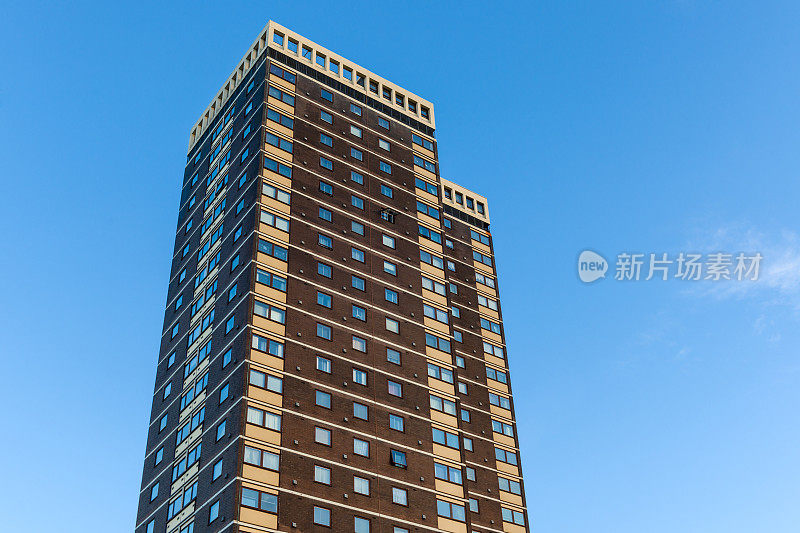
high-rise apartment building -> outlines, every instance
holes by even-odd
[[[315,531],[400,533],[438,531],[487,533],[528,531],[515,422],[486,198],[440,177],[432,103],[281,26],[270,21],[191,131],[139,501],[135,533]]]

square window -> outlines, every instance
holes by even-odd
[[[393,189],[390,187],[386,185],[382,184],[381,187],[381,194],[389,198],[393,198]]]
[[[314,524],[330,527],[331,523],[331,514],[330,510],[325,508],[314,506],[313,514],[313,518]]]
[[[392,237],[384,234],[382,237],[382,243],[383,245],[393,249],[396,247],[395,243],[395,239]]]
[[[351,278],[351,284],[353,288],[363,291],[365,291],[365,281],[364,279],[354,275]]]
[[[386,318],[386,330],[387,330],[394,333],[399,334],[399,322],[396,320],[390,318]]]
[[[298,45],[299,43],[291,39],[288,39],[288,41],[287,48],[292,52],[297,53],[298,49]]]
[[[393,414],[389,414],[389,426],[391,429],[403,432],[404,430],[404,421],[403,417]]]
[[[363,134],[362,129],[354,125],[350,125],[350,133],[355,136],[359,138],[362,138]]]
[[[386,129],[390,129],[390,125],[389,121],[381,117],[378,117],[378,125]]]
[[[355,517],[354,522],[354,533],[370,533],[370,521],[367,519],[359,517]]]
[[[331,394],[321,391],[317,390],[315,393],[315,405],[323,407],[329,409],[331,408]]]
[[[303,45],[302,50],[302,56],[310,61],[312,57],[312,52],[311,48],[307,47],[308,46]]]
[[[363,152],[355,148],[351,147],[350,154],[353,159],[355,159],[359,161],[363,161]]]
[[[365,229],[364,225],[355,221],[351,221],[351,230],[355,233],[363,236],[365,233]]]
[[[401,355],[399,351],[387,347],[387,361],[397,365],[401,365]]]
[[[365,184],[364,183],[364,179],[363,175],[355,171],[351,171],[351,181],[352,181],[361,185]]]
[[[318,263],[318,268],[317,269],[319,274],[325,277],[330,278],[332,277],[332,267],[323,263]]]
[[[393,396],[402,397],[402,384],[389,380],[388,383],[388,393]]]
[[[332,336],[332,331],[330,327],[322,324],[317,323],[317,336],[327,340],[331,340]]]
[[[406,453],[396,450],[390,450],[390,463],[394,466],[403,468],[407,468]]]
[[[316,356],[316,369],[323,372],[327,373],[331,373],[332,369],[332,362],[328,359],[321,356]]]
[[[284,36],[281,34],[277,32],[276,31],[273,35],[273,42],[277,44],[282,47],[284,42]]]
[[[362,263],[366,262],[365,261],[365,254],[363,251],[356,248],[351,248],[351,258]]]
[[[356,115],[359,116],[363,115],[362,114],[362,108],[359,106],[351,103],[350,106],[350,111]]]
[[[324,89],[321,89],[321,97],[326,100],[330,102],[334,101],[333,100],[333,95],[331,92]]]
[[[353,368],[353,381],[358,384],[366,386],[367,384],[367,375],[365,371]]]
[[[378,144],[380,148],[386,150],[386,151],[390,151],[390,143],[382,138],[378,138]]]
[[[367,479],[356,476],[354,476],[354,492],[359,494],[366,495],[370,494],[369,480]]]
[[[396,276],[397,274],[397,267],[395,264],[388,261],[384,261],[384,267],[383,265],[384,272],[386,272],[390,274],[391,275]]]
[[[330,124],[333,124],[333,115],[325,111],[321,110],[320,113],[320,119]]]
[[[362,307],[352,304],[352,316],[357,319],[362,321],[366,321],[366,309]]]
[[[316,63],[324,68],[326,64],[326,59],[324,55],[317,52],[316,57]]]
[[[365,339],[353,335],[352,340],[352,345],[353,349],[360,352],[365,353],[367,352],[367,343]]]
[[[332,249],[332,238],[328,236],[321,234],[319,234],[318,239],[318,243],[322,246],[329,249]]]
[[[352,82],[353,76],[353,72],[350,68],[345,66],[344,68],[343,66],[343,77],[348,80]]]
[[[354,195],[351,195],[351,205],[359,209],[364,209],[364,200],[361,198]]]
[[[332,436],[331,431],[320,427],[315,427],[315,442],[319,443],[324,445],[331,446],[332,442]]]
[[[407,495],[407,491],[404,489],[393,487],[392,490],[392,502],[398,504],[406,506],[408,505]]]
[[[317,291],[317,303],[325,307],[330,308],[332,307],[332,299],[331,295]]]
[[[319,208],[319,218],[320,218],[329,222],[332,222],[332,212],[327,209],[320,207]]]
[[[368,420],[368,408],[366,405],[358,403],[359,402],[354,402],[353,407],[353,416],[360,419],[364,420]]]

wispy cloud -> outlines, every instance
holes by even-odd
[[[689,292],[717,298],[753,299],[764,305],[779,305],[788,306],[800,313],[800,235],[791,231],[782,231],[776,235],[769,235],[752,228],[731,226],[717,229],[691,241],[687,245],[689,249],[711,253],[720,251],[735,254],[739,252],[752,253],[758,252],[763,256],[757,280],[706,282],[693,284]]]

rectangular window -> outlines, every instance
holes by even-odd
[[[320,119],[330,124],[333,124],[333,115],[323,110],[320,111]]]
[[[264,240],[260,239],[258,245],[258,251],[267,255],[269,255],[283,261],[288,261],[288,249]]]
[[[320,157],[320,166],[329,170],[333,170],[333,162],[330,160],[326,158],[322,157]]]
[[[353,454],[365,457],[369,457],[369,442],[356,438],[352,440],[354,441]]]
[[[330,136],[323,133],[320,133],[320,142],[325,145],[332,147],[333,145],[333,140]]]
[[[351,195],[351,204],[355,207],[359,209],[364,209],[364,200],[361,198],[354,195]]]
[[[363,161],[363,152],[360,150],[351,147],[350,154],[352,158],[357,160],[359,161]]]
[[[399,334],[399,322],[396,320],[387,317],[386,320],[385,324],[386,330],[395,333],[395,334]]]
[[[331,484],[331,469],[317,465],[315,465],[314,480],[315,482],[324,484],[329,485]]]
[[[354,476],[354,492],[360,494],[369,496],[370,492],[369,481],[370,480],[356,476]]]
[[[363,236],[365,233],[365,226],[362,224],[355,221],[351,221],[351,231],[352,231],[357,234]]]
[[[352,181],[361,185],[365,184],[364,183],[364,176],[361,174],[355,171],[351,171],[351,181]]]
[[[334,101],[333,100],[333,95],[331,92],[324,89],[321,89],[321,97],[326,100],[330,102]],[[318,58],[319,60],[319,55]]]
[[[385,289],[385,300],[395,304],[399,303],[398,302],[398,293],[390,289],[386,288]]]
[[[332,222],[332,212],[327,209],[320,207],[319,208],[319,218],[320,218],[329,222]]]
[[[350,111],[356,115],[359,116],[363,115],[362,114],[362,109],[360,106],[351,103],[350,106]]]
[[[351,258],[359,262],[364,263],[365,261],[365,252],[356,248],[352,247],[351,250]]]

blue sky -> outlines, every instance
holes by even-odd
[[[0,344],[3,354],[0,462],[6,480],[0,486],[0,507],[7,531],[131,531],[134,519],[188,129],[268,19],[273,19],[435,102],[442,175],[479,192],[490,201],[531,523],[539,533],[795,532],[800,521],[800,416],[796,407],[800,398],[800,235],[798,231],[800,89],[798,3],[696,2],[685,0],[630,3],[348,3],[332,10],[329,3],[95,2],[8,2],[0,19],[0,178],[0,221],[6,253],[0,264]],[[762,278],[753,284],[603,281],[583,286],[576,277],[576,257],[586,247],[612,258],[619,252],[760,251],[764,256]]]

